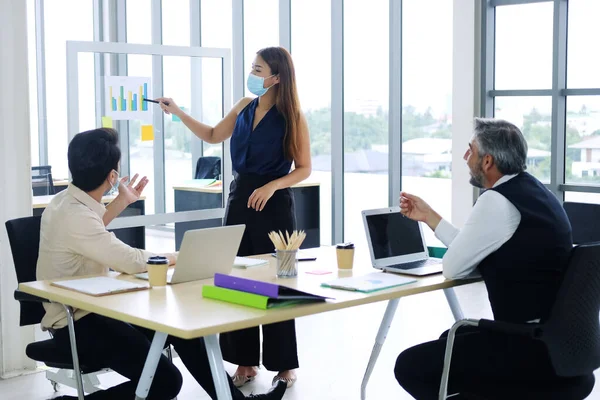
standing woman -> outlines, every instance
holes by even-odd
[[[213,127],[203,124],[185,113],[169,98],[160,98],[162,111],[176,115],[199,138],[211,144],[220,143],[231,137],[230,148],[235,180],[231,184],[225,219],[225,225],[246,224],[246,229],[237,255],[244,256],[271,253],[274,247],[268,236],[269,231],[286,231],[291,232],[296,229],[294,199],[290,187],[306,179],[311,172],[310,144],[307,123],[302,113],[298,98],[293,62],[288,51],[280,47],[270,47],[258,51],[247,81],[248,90],[258,97],[241,99],[222,121]],[[297,346],[294,320],[263,326],[263,364],[267,370],[279,372],[272,381],[281,380],[292,386],[296,379],[294,369],[298,368]],[[233,378],[237,387],[253,380],[257,373],[260,354],[259,328],[255,327],[220,335],[220,340],[224,359],[239,366]],[[296,167],[291,171],[292,161]]]

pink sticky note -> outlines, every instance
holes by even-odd
[[[332,271],[322,270],[314,270],[310,271],[306,271],[307,274],[320,275],[330,274],[331,272]]]

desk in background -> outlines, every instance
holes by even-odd
[[[114,232],[119,239],[130,246],[141,249],[145,249],[145,227],[122,228],[113,230],[109,229],[109,231]],[[145,215],[145,197],[142,196],[139,200],[129,206],[121,213],[119,217]],[[49,195],[45,196],[33,196],[33,216],[40,216],[53,198],[55,195]],[[114,198],[114,196],[104,196],[102,201],[105,205],[111,202]]]
[[[54,189],[54,194],[57,194],[67,188],[69,184],[69,180],[67,179],[56,179],[53,181]]]
[[[301,248],[312,248],[320,246],[320,183],[305,181],[291,187],[295,202],[295,211],[298,230],[303,230],[308,234]],[[175,194],[175,212],[221,208],[223,203],[222,186],[206,186],[206,180],[189,180],[173,186]],[[175,236],[176,250],[179,250],[185,231],[195,229],[222,226],[222,218],[206,220],[175,223]]]

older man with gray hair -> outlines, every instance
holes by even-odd
[[[487,288],[492,311],[496,320],[521,323],[542,320],[548,317],[568,262],[572,241],[571,226],[559,201],[542,183],[526,172],[527,143],[522,133],[515,125],[503,120],[476,118],[474,134],[464,157],[470,171],[470,184],[485,190],[479,198],[463,228],[459,230],[443,218],[419,197],[403,192],[400,198],[401,214],[414,220],[425,222],[448,248],[443,260],[445,277],[453,279],[481,276]],[[519,393],[502,394],[502,387],[507,384],[529,383],[556,379],[545,348],[542,344],[526,338],[483,332],[474,328],[460,332],[456,338],[451,368],[449,393],[461,393],[462,398],[503,398],[520,399]],[[398,356],[395,371],[396,377],[401,386],[418,400],[437,398],[443,365],[446,341],[443,334],[439,340],[422,344],[406,350]]]

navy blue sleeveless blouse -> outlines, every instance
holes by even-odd
[[[285,157],[283,141],[284,140],[286,123],[284,118],[274,106],[269,110],[253,131],[255,110],[258,105],[258,98],[255,98],[241,111],[237,117],[230,143],[230,147],[233,170],[239,174],[255,174],[277,178],[285,175],[290,172],[292,162]]]

